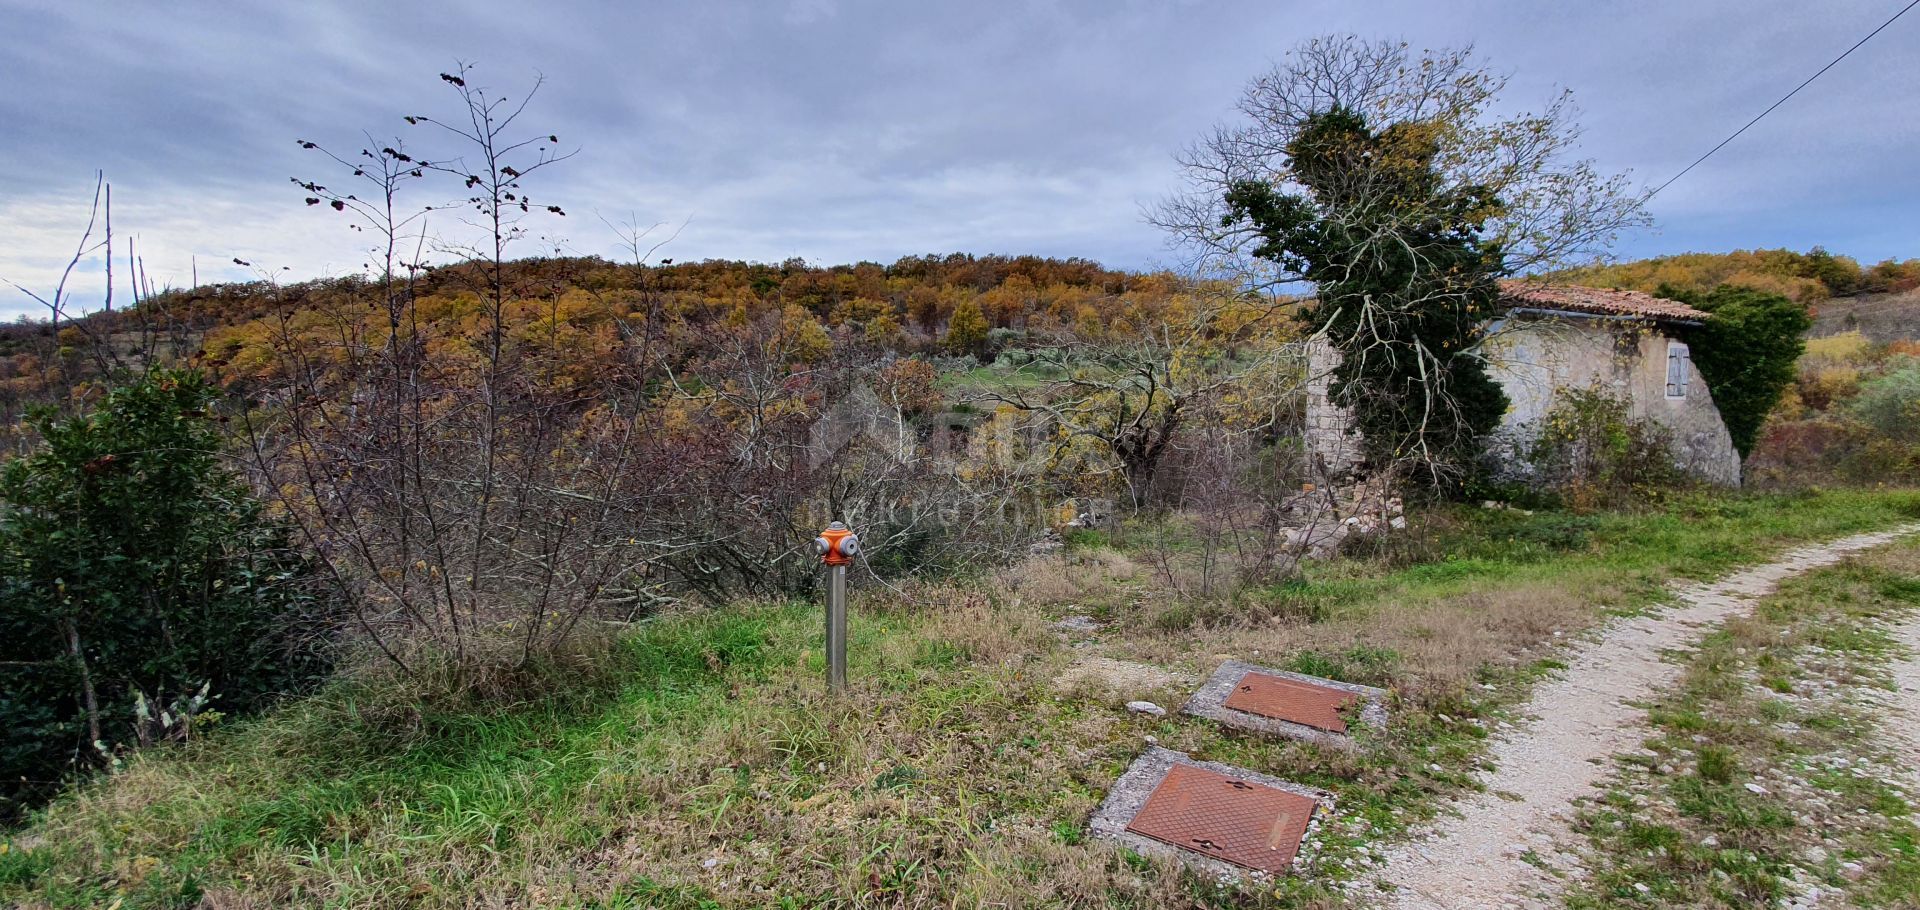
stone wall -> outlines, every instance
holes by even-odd
[[[1666,429],[1679,468],[1707,482],[1731,487],[1740,485],[1740,459],[1705,382],[1689,358],[1685,364],[1688,379],[1683,397],[1667,396],[1668,349],[1674,338],[1658,325],[1647,321],[1568,315],[1516,315],[1495,326],[1482,349],[1488,359],[1490,376],[1500,383],[1509,398],[1509,409],[1496,433],[1495,448],[1523,475],[1526,467],[1517,454],[1536,436],[1538,423],[1552,407],[1555,389],[1589,387],[1601,388],[1627,401],[1631,415]]]
[[[1551,409],[1557,388],[1600,387],[1627,400],[1631,415],[1666,429],[1679,467],[1695,477],[1718,485],[1739,486],[1741,462],[1704,380],[1690,360],[1686,362],[1688,380],[1684,397],[1667,396],[1667,350],[1672,337],[1657,324],[1644,320],[1569,315],[1515,315],[1495,325],[1482,349],[1489,362],[1489,375],[1504,388],[1510,407],[1490,444],[1494,456],[1523,478],[1529,471],[1521,455],[1537,433],[1538,422]],[[1306,428],[1309,450],[1332,481],[1350,476],[1357,466],[1360,449],[1351,414],[1328,399],[1332,368],[1339,362],[1339,353],[1318,337],[1308,342]]]
[[[1308,447],[1316,466],[1315,475],[1321,483],[1331,484],[1349,478],[1358,466],[1360,455],[1360,442],[1350,409],[1333,404],[1329,396],[1333,371],[1340,361],[1340,353],[1319,335],[1306,342],[1307,360],[1305,430]]]

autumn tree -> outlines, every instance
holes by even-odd
[[[1035,309],[1038,294],[1030,280],[1021,274],[1015,274],[981,296],[981,306],[984,313],[995,327],[1009,327]]]
[[[932,365],[918,358],[900,358],[889,363],[878,372],[875,383],[875,391],[886,405],[895,410],[897,418],[903,422],[907,417],[924,413],[938,406],[941,400],[936,385],[937,375]]]
[[[970,354],[978,356],[984,353],[989,329],[989,325],[978,303],[968,299],[956,306],[949,320],[943,344],[949,351],[958,354]]]
[[[937,328],[941,313],[941,299],[938,289],[923,283],[914,286],[907,294],[907,314],[922,330],[931,333]]]
[[[1298,389],[1284,366],[1296,359],[1277,305],[1228,286],[1216,285],[1191,291],[1139,333],[1072,337],[1057,344],[1028,351],[1022,369],[1039,377],[1033,388],[991,393],[984,397],[1028,416],[1054,441],[1052,461],[1061,463],[1081,445],[1091,445],[1110,460],[1134,508],[1147,507],[1154,499],[1161,470],[1192,420],[1211,419],[1232,423],[1235,433],[1253,435],[1275,426],[1285,398]]]
[[[904,328],[896,317],[889,315],[882,315],[865,324],[863,332],[865,339],[871,344],[884,347],[893,346],[898,344],[904,332]]]
[[[938,407],[942,399],[936,387],[937,375],[931,364],[917,358],[902,358],[892,361],[880,369],[875,378],[873,389],[881,404],[891,411],[891,422],[895,429],[895,457],[902,460],[911,458],[914,441],[909,420]]]
[[[1819,247],[1805,253],[1784,249],[1735,250],[1723,253],[1686,253],[1559,271],[1548,276],[1551,280],[1573,284],[1630,289],[1659,294],[1664,287],[1690,293],[1709,294],[1725,284],[1781,295],[1806,305],[1837,295],[1860,292],[1885,292],[1903,288],[1900,281],[1915,271],[1911,262],[1906,268],[1890,260],[1865,271],[1852,258],[1832,255]]]

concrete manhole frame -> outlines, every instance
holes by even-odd
[[[1313,858],[1315,833],[1334,808],[1334,796],[1329,792],[1219,762],[1197,761],[1187,754],[1157,746],[1150,746],[1111,787],[1105,800],[1089,821],[1088,829],[1094,837],[1120,844],[1144,855],[1174,857],[1199,872],[1222,881],[1259,880],[1273,878],[1272,874],[1226,862],[1127,830],[1129,826],[1176,764],[1203,769],[1311,799],[1318,805],[1309,820],[1290,868],[1296,869]]]
[[[1362,700],[1358,720],[1375,730],[1384,729],[1387,719],[1386,690],[1264,667],[1229,659],[1223,663],[1183,706],[1184,713],[1211,720],[1226,726],[1250,732],[1279,735],[1341,748],[1351,748],[1354,742],[1349,735],[1230,708],[1224,704],[1244,675],[1250,672],[1267,675],[1308,685],[1350,693]]]

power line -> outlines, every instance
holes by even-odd
[[[1648,199],[1660,192],[1742,134],[1868,41],[1916,6],[1920,6],[1920,0],[1913,0],[1895,14],[1793,89],[1740,128],[1650,193]]]

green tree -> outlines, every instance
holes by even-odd
[[[990,327],[978,303],[971,298],[957,305],[950,318],[943,344],[950,351],[957,354],[972,354],[977,356],[983,354]]]
[[[1228,190],[1224,226],[1249,222],[1261,238],[1253,254],[1316,284],[1317,298],[1304,317],[1342,355],[1329,387],[1333,402],[1352,408],[1369,462],[1376,470],[1406,463],[1429,482],[1458,478],[1477,452],[1478,440],[1497,426],[1507,401],[1471,348],[1499,304],[1497,277],[1504,271],[1499,247],[1481,242],[1480,233],[1499,203],[1484,186],[1449,186],[1434,165],[1440,149],[1436,124],[1403,121],[1374,131],[1360,113],[1339,107],[1309,118],[1287,149],[1292,177],[1303,191],[1290,193],[1263,181],[1241,181]]]
[[[1882,435],[1906,443],[1920,443],[1920,360],[1912,357],[1893,358],[1888,371],[1861,383],[1859,394],[1847,404],[1847,411]]]
[[[1354,113],[1376,128],[1424,126],[1436,153],[1428,163],[1445,189],[1479,187],[1500,205],[1485,213],[1480,233],[1486,246],[1499,248],[1508,271],[1531,274],[1581,263],[1605,252],[1620,232],[1649,222],[1642,193],[1631,190],[1625,174],[1604,174],[1592,160],[1577,158],[1581,130],[1571,92],[1562,92],[1538,106],[1512,104],[1503,98],[1511,75],[1482,63],[1471,47],[1414,51],[1404,43],[1335,35],[1312,38],[1293,48],[1269,71],[1250,81],[1237,104],[1241,117],[1206,134],[1179,156],[1190,188],[1155,205],[1149,217],[1200,256],[1203,265],[1232,270],[1242,279],[1292,281],[1299,277],[1247,256],[1261,239],[1251,223],[1222,221],[1228,209],[1224,194],[1236,183],[1249,180],[1298,189],[1290,150],[1312,123],[1336,109]],[[1353,172],[1361,180],[1376,172],[1369,168]]]
[[[1862,271],[1857,261],[1848,257],[1836,256],[1820,246],[1816,246],[1800,259],[1798,271],[1801,276],[1819,280],[1833,296],[1846,296],[1858,291],[1862,282]]]
[[[1805,306],[1780,295],[1729,284],[1704,293],[1663,286],[1658,293],[1712,314],[1705,324],[1689,333],[1689,354],[1706,382],[1734,444],[1743,457],[1750,453],[1763,423],[1795,376],[1795,364],[1804,349],[1804,334],[1813,322]]]
[[[43,411],[32,419],[46,445],[0,471],[0,727],[0,811],[48,790],[66,773],[102,763],[116,747],[187,736],[210,707],[243,711],[326,670],[325,622],[332,613],[312,582],[310,564],[288,546],[286,535],[219,463],[219,428],[209,409],[214,393],[196,371],[161,370],[113,390],[92,414],[62,419]]]

